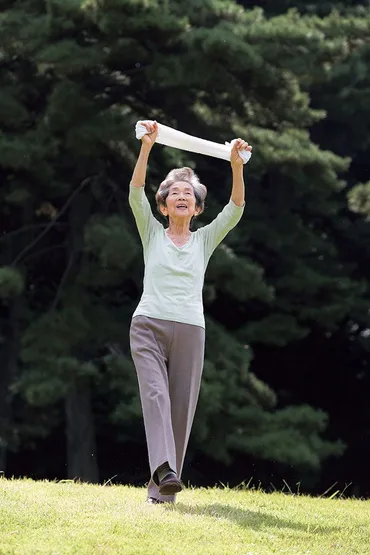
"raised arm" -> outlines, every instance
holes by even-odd
[[[203,235],[205,247],[205,255],[207,262],[214,250],[218,245],[239,221],[243,214],[245,201],[245,190],[243,174],[243,160],[238,154],[240,150],[245,149],[251,152],[252,148],[247,143],[241,139],[237,139],[232,149],[230,160],[232,172],[232,189],[230,201],[212,222],[199,230]]]
[[[143,123],[149,133],[145,135],[141,138],[142,143],[141,148],[138,159],[135,166],[131,181],[131,185],[135,187],[141,187],[145,184],[147,168],[150,152],[157,138],[158,134],[158,127],[156,122],[152,123]]]
[[[235,205],[239,206],[243,206],[245,202],[245,190],[243,174],[243,160],[239,155],[239,151],[244,149],[250,151],[253,149],[247,143],[241,139],[237,139],[233,146],[231,153],[230,160],[231,167],[232,171],[232,186],[231,199]]]
[[[148,243],[151,232],[155,226],[160,226],[159,222],[153,216],[150,205],[144,191],[144,187],[146,179],[148,161],[151,149],[155,142],[158,134],[157,123],[144,124],[149,132],[141,138],[142,143],[140,152],[135,166],[130,184],[129,199],[129,203],[135,218],[136,223],[144,248]]]

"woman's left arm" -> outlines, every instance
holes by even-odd
[[[199,229],[199,232],[203,238],[205,247],[205,258],[207,262],[215,249],[225,237],[229,231],[235,227],[241,218],[244,210],[245,195],[243,173],[243,161],[239,154],[241,149],[245,149],[251,152],[252,148],[245,141],[238,139],[234,144],[231,152],[230,161],[232,169],[233,180],[231,197],[229,202],[213,221],[209,224]]]
[[[240,151],[244,149],[248,151],[252,151],[252,147],[248,145],[248,143],[243,140],[239,138],[234,144],[231,152],[230,161],[231,166],[232,170],[232,186],[231,199],[235,205],[239,206],[243,206],[245,202],[245,188],[243,174],[243,161],[239,154]]]

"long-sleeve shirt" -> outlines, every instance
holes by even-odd
[[[244,206],[238,206],[231,200],[211,223],[192,232],[187,243],[181,247],[176,246],[168,236],[163,225],[154,217],[143,187],[135,187],[130,184],[129,203],[135,218],[143,248],[145,269],[144,274],[143,293],[140,301],[132,317],[140,315],[160,319],[190,324],[205,327],[202,292],[205,272],[210,258],[215,249],[228,233],[240,220],[244,210]]]

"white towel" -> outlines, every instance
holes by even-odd
[[[167,146],[190,152],[197,153],[229,161],[232,147],[236,139],[229,143],[221,144],[195,137],[159,123],[158,124],[158,132],[157,143]],[[153,121],[145,120],[147,121],[137,121],[135,129],[137,139],[141,139],[148,132],[142,123],[153,123]],[[244,164],[248,162],[251,156],[251,151],[243,150],[238,152]]]

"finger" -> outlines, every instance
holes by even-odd
[[[242,139],[240,138],[238,139],[237,140],[237,147],[239,150],[244,148],[247,143]]]
[[[252,146],[251,146],[246,142],[244,142],[243,147],[244,150],[250,151],[252,150]]]
[[[144,123],[144,125],[148,132],[151,133],[154,131],[154,124],[150,122],[146,122],[148,123]]]

